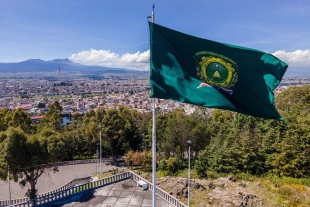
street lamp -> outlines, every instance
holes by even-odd
[[[190,151],[190,146],[192,143],[192,141],[190,140],[187,141],[189,147],[188,154],[188,207],[190,207],[190,154],[191,156]]]
[[[96,146],[97,146],[96,151],[97,164],[96,165],[96,173],[99,174],[99,143],[97,143]]]
[[[8,166],[8,179],[9,193],[9,204],[12,205],[11,196],[11,191],[10,182],[10,178],[9,165]]]
[[[10,176],[9,163],[7,163],[8,167],[8,173],[7,178],[8,176],[8,181],[9,195],[9,205],[12,205],[11,194],[10,178]],[[9,147],[6,147],[6,152],[8,149],[7,148]],[[4,140],[7,142],[8,140],[9,139]]]
[[[102,177],[102,140],[101,135],[102,125],[99,125],[100,133],[100,151],[99,149],[100,153],[99,151],[100,155],[100,180]]]

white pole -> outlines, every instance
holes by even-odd
[[[193,141],[189,140],[187,142],[189,145],[188,160],[188,207],[190,207],[190,154],[191,156],[190,151],[190,144],[192,144],[192,142]]]
[[[153,177],[152,181],[153,185],[153,207],[156,207],[156,129],[155,120],[156,122],[155,115],[155,98],[152,98],[153,108],[153,120],[152,137],[153,137],[152,142],[152,171]]]
[[[153,177],[152,175],[153,191],[153,195],[152,206],[155,207],[156,207],[156,126],[155,121],[156,123],[155,112],[156,112],[155,105],[155,98],[152,98],[153,110],[153,118],[152,139],[152,171]],[[153,4],[152,7],[152,22],[153,24],[155,19],[154,16],[154,12],[155,4]]]
[[[10,179],[10,174],[9,163],[7,163],[8,167],[8,182],[9,196],[9,204],[12,205],[11,194]],[[9,139],[4,140],[7,142],[8,140]],[[6,152],[8,149],[7,150],[8,146],[7,145]]]
[[[100,150],[99,154],[100,152],[99,158],[100,156],[100,171],[99,169],[100,173],[100,180],[102,177],[102,143],[101,132],[102,126],[101,125],[99,126],[100,130],[100,148],[99,152]]]
[[[96,148],[96,156],[97,160],[96,165],[96,174],[99,175],[99,143],[97,143]]]
[[[8,180],[9,194],[9,204],[12,205],[11,197],[11,193],[10,182],[10,177],[9,168],[9,164],[8,167]]]

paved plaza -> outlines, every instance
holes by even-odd
[[[123,181],[112,184],[104,187],[89,191],[54,202],[44,206],[49,207],[56,207],[60,206],[67,207],[148,207],[152,206],[152,192],[148,190],[143,191],[141,188],[135,187],[137,186],[136,181],[129,179]],[[157,203],[156,203],[158,207],[169,207],[169,204],[161,198],[157,197]]]
[[[39,194],[51,191],[60,187],[67,183],[73,179],[78,178],[85,177],[89,175],[93,176],[96,172],[96,163],[89,163],[87,164],[70,165],[64,166],[59,166],[59,172],[53,173],[52,171],[44,174],[39,178],[36,187],[38,190],[38,194]],[[25,188],[20,187],[18,183],[11,181],[11,193],[12,199],[20,198],[24,197],[25,193],[30,186],[23,187]],[[0,181],[0,200],[8,200],[9,198],[8,187],[8,183],[4,181]],[[104,162],[102,165],[103,173],[116,167],[112,165],[106,165]]]

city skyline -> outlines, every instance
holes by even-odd
[[[45,1],[31,0],[26,2],[14,0],[10,1],[0,1],[0,41],[1,45],[0,52],[0,62],[17,62],[29,59],[37,59],[50,60],[60,58],[68,58],[73,61],[81,64],[141,70],[149,70],[149,54],[147,16],[151,15],[151,5],[155,2],[155,22],[175,30],[203,38],[257,49],[273,54],[289,64],[289,70],[293,68],[310,69],[310,29],[305,20],[310,18],[310,2],[303,0],[293,2],[287,1],[269,1],[249,2],[244,0],[232,1],[210,1],[176,2],[171,0],[165,1],[161,0],[147,1],[138,0],[130,1],[102,1],[94,0],[90,3],[86,1]]]

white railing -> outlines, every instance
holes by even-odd
[[[47,193],[41,194],[34,200],[29,200],[28,198],[19,199],[15,199],[11,206],[16,207],[30,207],[34,206],[34,202],[37,205],[42,205],[70,196],[90,190],[105,186],[110,184],[131,178],[137,182],[142,180],[148,184],[148,189],[152,191],[154,186],[150,182],[138,175],[130,171],[131,172],[125,172],[108,177],[95,181],[75,186],[68,187],[70,182],[65,185],[61,187],[64,190],[58,189]],[[170,204],[176,207],[187,207],[187,206],[174,197],[163,190],[157,187],[156,190],[156,194]],[[0,203],[0,206],[5,206],[9,205],[9,203]],[[24,201],[23,199],[28,199]],[[66,189],[64,186],[67,186]]]
[[[65,189],[61,191],[45,193],[44,195],[42,194],[35,199],[31,200],[29,200],[23,203],[19,203],[11,205],[9,206],[18,207],[31,207],[35,205],[33,204],[39,205],[43,205],[47,203],[55,201],[66,197],[80,193],[85,191],[94,189],[100,187],[101,187],[120,181],[127,179],[128,179],[132,176],[130,172],[125,172],[119,174],[108,177],[95,181],[76,186],[70,187],[72,188]]]
[[[86,159],[84,160],[78,160],[59,162],[54,164],[50,164],[51,168],[53,166],[59,166],[72,165],[81,164],[96,163],[100,161],[97,159]],[[29,199],[28,197],[24,197],[22,198],[12,199],[10,203],[10,200],[0,200],[0,207],[4,206],[13,205],[21,203],[24,203],[29,201]],[[87,178],[80,178],[74,179],[70,181],[66,184],[57,189],[54,190],[47,193],[58,192],[67,189],[67,188],[72,186],[74,182],[76,183],[80,181],[81,180],[89,178],[90,177],[85,177]],[[105,161],[107,161],[107,159],[103,159],[103,163]],[[37,196],[39,197],[44,194],[41,194]],[[45,192],[44,195],[46,194]]]
[[[95,163],[99,162],[99,160],[97,159],[87,159],[83,160],[77,160],[67,161],[59,162],[55,165],[58,166],[73,165],[80,164]]]
[[[38,197],[44,196],[49,193],[54,193],[62,191],[71,187],[75,185],[80,184],[91,181],[91,176],[87,176],[87,177],[80,178],[76,178],[70,181],[64,185],[54,190],[47,193],[43,193],[38,195]],[[11,200],[11,204],[15,204],[28,202],[29,200],[29,198],[27,197],[22,197],[24,198],[19,198]],[[10,200],[4,200],[0,201],[0,206],[6,206],[10,205]]]
[[[166,192],[160,188],[158,187],[156,187],[156,195],[160,197],[166,201],[170,204],[177,207],[187,207],[187,205],[186,205],[181,202],[176,198]],[[151,191],[153,191],[153,184],[148,181],[140,176],[132,172],[131,171],[132,177],[132,179],[136,181],[137,182],[141,180],[142,180],[148,184],[148,189]]]

